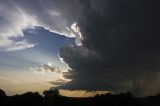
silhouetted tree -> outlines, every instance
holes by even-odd
[[[45,90],[43,93],[43,94],[45,97],[49,97],[60,96],[59,90],[57,89],[53,89],[55,90]]]
[[[5,90],[4,92],[1,88],[0,91],[0,97],[5,97],[6,95]]]
[[[1,88],[0,90],[0,105],[4,105],[6,102],[6,95],[5,90],[4,92]]]
[[[11,96],[10,104],[14,105],[15,106],[32,106],[41,105],[43,102],[43,97],[37,92],[32,93],[34,92],[28,92],[26,93],[25,93],[21,95],[16,95],[12,97]]]

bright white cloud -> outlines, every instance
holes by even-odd
[[[67,7],[65,2],[64,0],[64,4],[59,4],[59,2],[53,0],[53,1],[48,0],[44,1],[35,1],[31,2],[26,0],[27,1],[23,1],[19,0],[15,1],[6,0],[4,1],[0,1],[0,51],[23,50],[21,49],[31,48],[35,46],[36,45],[29,42],[30,41],[23,40],[24,38],[23,30],[28,29],[34,28],[36,26],[40,26],[52,32],[67,36],[68,37],[75,37],[76,39],[76,44],[78,45],[82,45],[81,42],[82,38],[79,27],[78,27],[77,23],[74,22],[73,17],[71,13],[76,14],[73,9],[68,8],[68,5]],[[23,41],[17,41],[10,38],[22,38],[22,40]],[[71,16],[70,18],[67,16]]]
[[[32,48],[36,45],[38,44],[34,44],[30,43],[26,40],[20,40],[22,41],[13,42],[9,45],[8,46],[5,50],[6,51],[12,51],[21,50],[29,48]]]
[[[69,32],[70,30],[71,35],[75,36],[76,39],[75,42],[78,46],[82,46],[82,42],[80,42],[84,39],[83,38],[81,34],[80,29],[77,24],[78,23],[74,22],[69,29],[68,27],[66,28]]]
[[[3,3],[0,3],[0,35],[0,51],[11,51],[20,50],[28,48],[31,48],[35,46],[36,45],[31,43],[25,39],[24,38],[23,30],[30,28],[34,28],[34,27],[36,24],[36,20],[32,17],[24,13],[21,9],[14,5],[14,6],[9,3],[1,2]],[[23,40],[13,40],[13,38],[20,38]]]

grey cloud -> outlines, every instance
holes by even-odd
[[[125,91],[129,91],[133,92],[138,95],[152,94],[159,91],[160,86],[158,85],[159,79],[159,74],[160,66],[159,68],[160,60],[160,46],[159,27],[160,23],[159,16],[159,1],[139,0],[100,0],[79,0],[81,4],[81,11],[82,11],[77,20],[77,22],[83,37],[82,46],[79,47],[75,46],[63,46],[60,50],[60,55],[66,63],[70,66],[71,70],[63,76],[72,79],[72,81],[68,83],[61,86],[62,88],[71,89],[77,89],[100,90],[112,90],[115,92]],[[87,49],[87,55],[85,54]],[[153,84],[153,87],[149,86]],[[142,91],[145,89],[147,91]]]
[[[55,81],[51,81],[48,83],[55,85],[55,86],[59,86],[68,82],[67,80],[63,79],[59,79]],[[54,90],[54,87],[53,88]],[[52,89],[52,88],[51,87],[51,89]]]

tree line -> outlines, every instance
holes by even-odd
[[[133,97],[131,93],[127,92],[128,93],[112,94],[108,93],[99,95],[100,94],[98,94],[93,97],[83,97],[79,98],[73,97],[67,97],[63,96],[60,94],[58,89],[50,90],[45,90],[43,93],[43,95],[41,95],[37,92],[27,92],[23,94],[19,95],[9,96],[6,95],[5,91],[4,91],[0,89],[0,106],[160,106],[160,94],[157,94],[156,96],[140,97]]]

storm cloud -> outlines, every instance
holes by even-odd
[[[137,95],[144,95],[156,93],[160,91],[159,79],[160,61],[160,34],[159,30],[160,26],[159,1],[153,0],[154,1],[144,0],[83,0],[79,0],[81,13],[77,21],[76,21],[81,33],[83,38],[82,42],[82,46],[76,46],[64,45],[60,50],[60,55],[63,59],[69,66],[72,69],[63,76],[73,81],[63,85],[59,88],[70,89],[98,90],[110,90],[114,92],[130,91]]]

